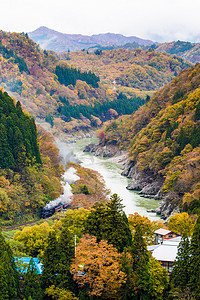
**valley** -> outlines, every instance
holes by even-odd
[[[198,45],[180,41],[163,44],[155,44],[151,41],[117,34],[101,34],[91,36],[67,35],[41,27],[34,33],[38,43],[41,38],[45,45],[51,44],[57,52],[41,48],[25,33],[0,32],[0,227],[4,229],[0,233],[0,300],[16,299],[39,300],[45,299],[90,300],[140,299],[144,300],[199,299],[200,187],[200,64],[193,64],[198,58]],[[165,239],[173,243],[174,259],[167,260],[168,253],[163,252],[164,258],[158,260],[153,251],[167,246]],[[64,51],[66,42],[76,51]],[[86,46],[91,43],[91,48],[79,49],[80,44]],[[157,244],[158,233],[162,243]]]
[[[87,153],[83,151],[86,145],[90,143],[95,141],[94,138],[84,138],[70,145],[75,155],[81,162],[81,166],[92,169],[100,173],[103,177],[105,181],[106,187],[110,190],[111,194],[117,193],[121,199],[124,206],[124,210],[127,215],[136,213],[137,211],[140,215],[148,217],[151,220],[155,220],[160,218],[154,213],[148,213],[147,210],[156,209],[158,206],[160,201],[156,201],[153,199],[142,197],[137,193],[126,189],[126,188],[130,181],[128,178],[121,175],[122,170],[122,166],[120,164],[113,161],[111,159],[94,156],[92,153]]]

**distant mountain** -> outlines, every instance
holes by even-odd
[[[120,34],[109,33],[103,34],[99,34],[90,36],[77,34],[66,34],[50,29],[46,27],[42,26],[32,32],[28,33],[29,37],[35,42],[40,45],[43,49],[56,51],[57,52],[66,52],[68,49],[72,51],[92,48],[102,46],[116,46],[123,45],[129,43],[136,43],[140,45],[146,45],[146,46],[154,44],[154,41],[142,39],[134,36],[127,37]]]
[[[195,64],[200,62],[200,43],[194,43],[183,41],[177,40],[179,41],[175,41],[167,43],[156,44],[145,46],[143,45],[139,46],[138,43],[132,42],[134,43],[128,43],[121,46],[120,48],[131,50],[137,49],[139,47],[138,46],[144,50],[150,49],[154,49],[158,52],[164,52],[168,53],[173,56],[175,55],[180,56],[186,60],[191,62]]]
[[[113,50],[93,51],[74,51],[54,55],[50,52],[42,49],[29,38],[27,34],[11,33],[0,31],[0,86],[4,88],[11,96],[20,101],[27,111],[33,115],[38,119],[48,121],[54,128],[67,132],[87,130],[94,126],[98,126],[110,117],[110,108],[113,115],[113,109],[119,114],[130,114],[134,108],[134,100],[130,106],[128,102],[135,97],[146,98],[147,94],[150,96],[153,92],[166,84],[181,71],[191,65],[178,56],[172,57],[168,54],[164,53],[159,53],[151,49],[144,51],[142,49],[130,50],[117,49]],[[121,93],[128,98],[125,102]],[[116,88],[113,85],[114,78],[116,81]],[[141,101],[137,100],[137,104],[141,105]],[[125,103],[126,109],[122,108]]]
[[[193,63],[197,63],[200,62],[200,43],[192,43],[178,40],[178,41],[173,42],[169,43],[164,43],[156,45],[152,45],[151,47],[154,47],[156,51],[161,52],[166,52],[172,55],[176,55],[180,56],[189,61]]]
[[[122,48],[132,50],[139,48],[146,50],[152,48],[159,52],[166,52],[172,55],[177,55],[183,57],[184,59],[193,63],[197,63],[200,62],[200,43],[193,43],[182,41],[176,41],[168,43],[163,43],[159,44],[152,41],[143,39],[133,36],[126,37],[120,34],[109,33],[103,34],[98,34],[90,36],[77,34],[66,34],[50,29],[46,27],[42,26],[32,32],[28,33],[29,37],[35,42],[41,46],[41,48],[48,50],[52,50],[61,53],[69,51],[67,50],[73,51],[93,49],[104,50],[108,49],[109,50]]]

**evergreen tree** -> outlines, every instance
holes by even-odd
[[[14,146],[14,150],[13,148],[15,163],[15,170],[17,171],[21,171],[27,164],[26,160],[27,156],[26,155],[26,151],[23,140],[23,136],[19,128],[17,127],[15,127],[14,142],[13,140]]]
[[[121,203],[122,200],[116,195],[118,194],[113,194],[110,199],[110,202],[104,205],[98,203],[94,205],[94,209],[89,215],[86,221],[85,228],[86,232],[97,237],[98,242],[103,239],[108,241],[108,243],[114,245],[112,246],[116,247],[121,253],[125,247],[131,246],[132,242],[132,237],[127,218],[123,210],[123,206]]]
[[[35,157],[36,163],[41,164],[42,164],[39,148],[39,146],[37,136],[37,130],[35,122],[33,118],[31,118],[29,122],[30,130],[30,142],[32,149],[31,147],[32,151],[32,157]]]
[[[69,289],[74,285],[73,281],[72,276],[69,270],[70,270],[71,258],[72,260],[75,256],[75,251],[74,238],[72,234],[68,229],[67,226],[63,226],[59,239],[58,243],[58,247],[60,255],[59,264],[58,269],[59,267],[58,274],[59,274],[57,280],[60,288]]]
[[[108,230],[103,237],[103,239],[107,239],[109,243],[112,243],[121,253],[125,247],[128,247],[132,245],[132,235],[129,226],[128,220],[126,215],[123,210],[122,200],[119,198],[117,194],[113,194],[110,198],[110,202],[107,203],[107,216],[106,220],[105,220],[108,225],[107,230],[108,228]],[[111,229],[115,227],[115,230]]]
[[[58,244],[56,236],[56,233],[53,229],[49,234],[47,242],[47,246],[43,256],[43,271],[41,276],[42,284],[42,288],[45,289],[52,285],[53,285],[57,286],[59,269],[60,254],[59,251]]]
[[[0,168],[7,169],[11,169],[16,171],[20,171],[29,163],[35,163],[42,164],[41,160],[37,137],[37,131],[34,119],[30,117],[22,111],[21,105],[19,101],[17,102],[16,107],[12,98],[6,93],[0,92]]]
[[[135,283],[136,299],[151,299],[150,293],[151,289],[151,278],[148,267],[149,257],[150,254],[148,253],[146,245],[144,240],[142,236],[142,230],[139,224],[136,228],[136,229],[131,250],[131,252],[133,260],[133,271],[135,275]]]
[[[196,107],[195,114],[195,121],[196,121],[200,120],[200,103],[199,101]]]
[[[31,297],[32,300],[38,300],[42,299],[42,291],[40,285],[40,275],[37,274],[37,270],[35,266],[34,260],[31,258],[30,262],[28,266],[27,272],[25,276],[25,279],[23,283],[23,295],[27,300]]]
[[[196,223],[193,234],[191,242],[191,247],[190,252],[191,252],[190,271],[190,286],[192,291],[194,291],[194,292],[196,299],[200,299],[200,216],[199,216]]]
[[[55,73],[58,77],[58,81],[62,84],[66,85],[67,86],[71,84],[74,86],[76,84],[76,80],[80,80],[84,81],[88,84],[95,88],[96,87],[97,89],[98,85],[99,80],[100,81],[99,77],[90,71],[88,72],[81,72],[81,71],[67,65],[65,66],[56,66]]]
[[[183,292],[188,285],[190,276],[190,247],[189,238],[187,237],[183,237],[182,240],[179,245],[178,249],[178,253],[174,267],[170,275],[170,276],[172,287],[179,287]]]
[[[122,265],[122,270],[126,275],[126,281],[122,286],[122,295],[123,293],[122,299],[125,300],[134,299],[136,295],[135,296],[135,292],[134,288],[135,288],[134,284],[135,276],[133,271],[133,267],[132,258],[130,254],[131,253],[128,253],[126,248],[125,247],[123,254],[122,252],[122,257],[121,261]]]
[[[12,169],[14,166],[14,159],[12,154],[9,148],[9,147],[6,130],[5,131],[5,126],[2,124],[0,124],[0,168],[5,169]]]
[[[63,103],[58,106],[58,112],[63,116],[61,117],[66,116],[65,122],[66,121],[70,121],[72,117],[76,119],[80,119],[81,118],[80,114],[91,120],[91,115],[93,115],[99,118],[103,121],[110,119],[110,117],[109,112],[108,114],[109,109],[113,109],[119,114],[130,114],[137,110],[139,107],[145,103],[145,100],[142,100],[140,97],[128,98],[124,95],[121,92],[118,97],[114,100],[101,103],[96,103],[92,106],[88,105],[75,105],[73,106],[68,104],[70,103],[65,101],[67,100],[61,97],[60,100]]]
[[[1,233],[0,234],[0,300],[12,300],[17,299],[17,292],[19,279],[14,262],[14,259],[13,259],[11,250],[9,246],[5,241]]]
[[[23,113],[20,101],[17,101],[16,106],[16,112],[19,118],[21,118],[23,115]]]

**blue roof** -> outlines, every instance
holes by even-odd
[[[31,258],[32,257],[15,257],[15,261],[17,264],[17,270],[21,273],[26,274],[27,272],[28,266],[30,262]],[[42,269],[43,265],[39,260],[38,258],[32,258],[34,262],[37,272],[37,274],[41,275],[42,273]]]

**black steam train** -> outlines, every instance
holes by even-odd
[[[44,207],[42,211],[42,217],[43,219],[48,218],[54,214],[56,212],[63,211],[61,210],[66,209],[70,207],[70,203],[61,203],[63,202],[56,203],[52,203],[55,201],[51,201],[53,202],[49,205],[49,204]]]

